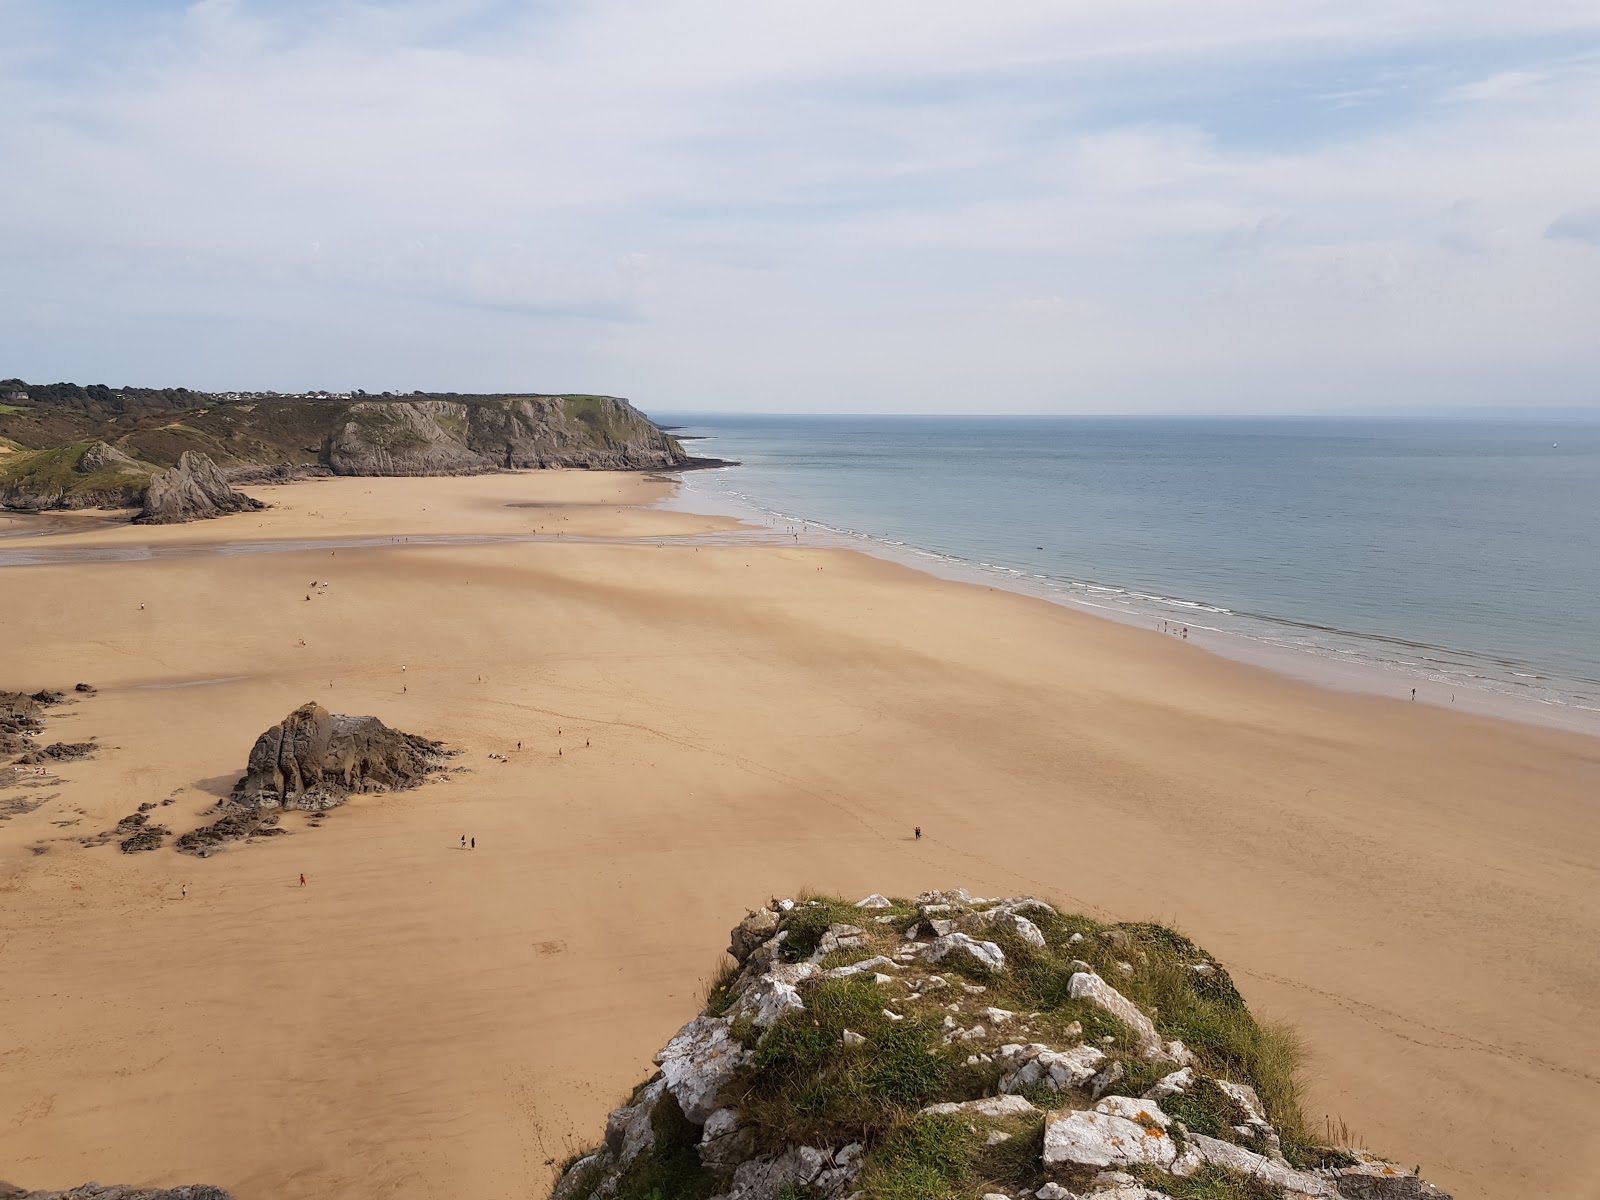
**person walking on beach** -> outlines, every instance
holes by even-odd
[[[461,840],[461,847],[466,848],[467,843],[467,839],[466,835],[462,835]]]
[[[181,888],[181,898],[186,900],[187,894],[187,885],[188,884],[184,883]]]
[[[1412,687],[1411,692],[1411,700],[1414,702],[1416,698],[1416,689]]]
[[[922,836],[922,831],[919,825],[914,828],[914,836],[915,840],[920,840]]]
[[[476,841],[475,836],[470,839],[470,849],[475,850]]]
[[[305,875],[303,872],[299,874],[299,886],[303,887],[307,886],[307,880]]]

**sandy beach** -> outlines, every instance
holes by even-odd
[[[1140,629],[845,551],[739,541],[734,521],[654,508],[673,485],[647,477],[574,471],[434,479],[335,479],[248,490],[275,507],[263,513],[147,530],[77,516],[4,547],[233,550],[0,568],[0,689],[99,688],[51,713],[48,740],[99,741],[96,759],[59,767],[39,806],[0,822],[0,1177],[37,1189],[85,1182],[217,1183],[245,1200],[351,1196],[523,1198],[542,1195],[557,1160],[600,1137],[606,1111],[651,1070],[650,1056],[696,1009],[729,927],[753,904],[808,887],[851,895],[963,885],[981,894],[1031,892],[1097,916],[1173,923],[1229,965],[1256,1012],[1296,1023],[1310,1047],[1307,1113],[1332,1118],[1465,1200],[1522,1197],[1534,1163],[1549,1197],[1600,1198],[1600,1030],[1592,1019],[1600,976],[1600,739],[1312,686]],[[180,834],[229,789],[258,733],[310,699],[450,743],[470,771],[410,793],[357,798],[311,830],[290,814],[287,835],[203,859],[80,845],[147,801]],[[243,552],[249,543],[457,536],[506,540]]]

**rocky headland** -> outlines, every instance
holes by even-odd
[[[0,406],[0,507],[32,512],[82,508],[139,508],[141,523],[168,523],[221,515],[260,506],[230,485],[278,482],[309,474],[364,476],[430,476],[560,467],[617,470],[673,470],[718,463],[696,458],[625,399],[599,395],[274,395],[27,384],[13,379],[0,385],[10,400]]]
[[[1449,1200],[1411,1170],[1313,1132],[1300,1112],[1296,1087],[1297,1048],[1292,1034],[1255,1021],[1223,967],[1179,933],[1151,924],[1104,925],[1030,897],[980,900],[959,889],[900,900],[887,898],[779,900],[749,914],[732,932],[733,966],[711,986],[707,1006],[654,1057],[658,1070],[608,1117],[602,1145],[566,1164],[551,1200],[1121,1200]]]

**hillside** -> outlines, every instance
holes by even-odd
[[[707,1006],[654,1057],[659,1070],[608,1118],[603,1144],[566,1164],[552,1200],[1023,1200],[1449,1200],[1415,1173],[1309,1129],[1297,1102],[1295,1038],[1252,1017],[1224,968],[1179,933],[1151,924],[1102,925],[1030,897],[984,901],[959,890],[897,901],[876,894],[854,904],[835,898],[775,900],[732,930],[733,966],[711,986]]]
[[[693,465],[695,460],[623,398],[592,395],[412,395],[224,393],[59,384],[40,385],[0,380],[0,443],[14,449],[0,458],[0,473],[15,470],[16,451],[49,450],[99,441],[147,468],[173,467],[186,451],[201,453],[232,478],[247,478],[265,469],[310,468],[351,475],[418,475],[478,473],[510,468],[583,467],[602,469],[660,469]]]

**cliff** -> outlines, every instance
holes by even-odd
[[[533,397],[467,403],[443,400],[365,402],[349,405],[327,436],[321,460],[338,475],[429,475],[479,473],[502,469],[564,467],[624,470],[682,467],[691,461],[676,441],[660,431],[623,399],[599,396]]]
[[[959,890],[903,900],[780,900],[749,914],[732,932],[733,966],[711,986],[707,1006],[654,1056],[658,1070],[608,1117],[602,1145],[566,1164],[552,1200],[1023,1200],[1307,1200],[1449,1200],[1416,1174],[1361,1150],[1328,1145],[1309,1131],[1297,1105],[1294,1038],[1253,1019],[1225,970],[1181,934],[1149,924],[1102,925],[1030,897],[984,901]]]
[[[0,444],[20,452],[51,450],[99,439],[147,471],[176,465],[186,451],[206,454],[228,477],[259,478],[265,473],[321,469],[349,475],[416,475],[478,473],[510,468],[581,467],[612,469],[664,469],[695,464],[677,441],[661,431],[625,399],[593,395],[489,395],[415,394],[399,397],[201,393],[185,390],[32,385],[13,380],[0,382]],[[0,454],[0,471],[13,456]]]

